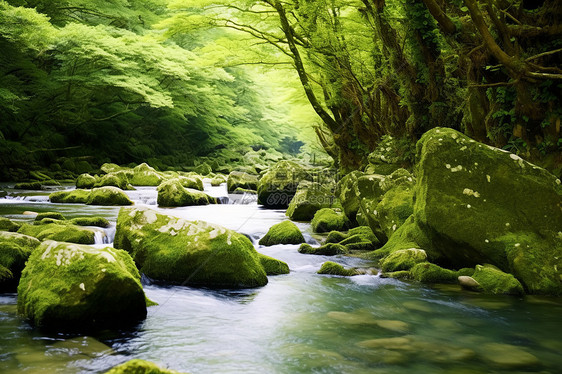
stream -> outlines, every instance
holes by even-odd
[[[0,294],[0,373],[101,373],[132,358],[142,358],[174,370],[191,373],[395,373],[559,373],[562,366],[562,299],[534,296],[520,298],[508,296],[489,296],[462,290],[456,285],[428,286],[368,275],[343,278],[316,274],[322,263],[330,259],[348,266],[370,266],[365,260],[351,257],[332,257],[298,254],[298,245],[258,246],[257,241],[274,224],[287,219],[283,210],[266,210],[257,205],[255,195],[228,196],[225,184],[215,188],[205,182],[205,192],[222,200],[225,204],[162,209],[157,207],[155,187],[142,187],[127,193],[137,206],[145,205],[164,213],[192,220],[202,220],[219,224],[250,237],[260,252],[287,262],[291,271],[289,275],[269,276],[269,282],[265,287],[247,290],[216,290],[176,286],[156,285],[145,279],[144,288],[148,298],[160,304],[149,308],[147,319],[130,331],[101,331],[95,336],[45,335],[17,316],[16,294]],[[110,220],[113,226],[96,235],[96,245],[102,246],[112,242],[119,207],[103,207],[78,204],[53,204],[48,201],[48,192],[17,191],[7,189],[10,195],[0,200],[0,215],[19,221],[31,221],[34,217],[23,212],[59,211],[68,219],[79,216],[98,215]],[[318,236],[312,235],[309,223],[297,223],[309,243],[316,243]]]

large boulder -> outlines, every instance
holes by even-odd
[[[200,286],[236,288],[245,288],[258,287],[267,284],[267,277],[256,250],[249,239],[243,235],[219,226],[200,221],[189,221],[160,214],[148,209],[122,208],[119,213],[114,244],[116,248],[124,249],[131,253],[141,272],[156,280]]]
[[[306,242],[301,232],[295,224],[290,221],[285,221],[278,224],[273,225],[266,234],[265,236],[260,239],[259,243],[260,245],[269,246],[280,244],[300,244]]]
[[[6,231],[15,232],[20,228],[21,224],[18,223],[10,220],[10,219],[4,217],[0,217],[0,231]]]
[[[0,292],[15,292],[23,269],[27,260],[34,249],[40,245],[40,241],[33,237],[17,233],[0,231]]]
[[[328,208],[324,208],[317,211],[312,219],[311,224],[314,233],[320,233],[334,231],[342,231],[346,230],[350,227],[350,223],[344,213],[338,212],[333,209]]]
[[[76,180],[76,188],[79,189],[89,189],[93,188],[97,181],[96,177],[86,173],[79,175]]]
[[[130,180],[130,184],[137,186],[158,186],[162,182],[163,178],[161,174],[147,164],[143,163],[133,168],[133,174]]]
[[[513,275],[503,272],[494,266],[488,265],[476,265],[472,278],[478,285],[476,290],[492,294],[502,294],[521,295],[525,293],[521,284]]]
[[[288,264],[282,261],[260,253],[258,253],[260,262],[264,269],[267,275],[275,275],[286,274],[290,273]]]
[[[22,274],[18,288],[18,312],[30,320],[37,326],[51,329],[68,330],[92,328],[121,327],[132,324],[146,317],[146,300],[140,281],[140,276],[130,256],[124,251],[108,247],[101,249],[83,245],[46,241],[33,251]]]
[[[338,196],[343,208],[344,212],[351,222],[356,222],[356,216],[358,212],[360,207],[359,198],[357,190],[357,179],[365,174],[360,171],[354,171],[344,176],[337,184],[337,192]]]
[[[67,190],[54,192],[49,195],[49,200],[53,203],[79,203],[86,204],[89,198],[90,192],[89,190],[79,189],[68,191]]]
[[[86,204],[91,205],[114,206],[128,205],[132,205],[133,203],[125,193],[119,188],[110,186],[109,186],[92,189],[88,197]]]
[[[280,161],[267,171],[260,180],[257,188],[258,196],[258,203],[261,204],[266,208],[287,208],[291,200],[295,194],[300,182],[312,179],[307,170],[295,162],[289,161]]]
[[[218,201],[214,198],[202,192],[191,188],[185,188],[180,179],[172,179],[162,183],[157,189],[158,194],[157,199],[158,206],[169,207],[187,206],[215,204]]]
[[[93,187],[98,187],[111,186],[119,188],[123,190],[134,190],[134,188],[130,185],[129,181],[129,177],[125,171],[119,171],[110,173],[104,175],[96,181]]]
[[[517,155],[479,143],[454,130],[446,128],[435,128],[424,134],[417,145],[417,182],[415,190],[414,220],[428,237],[433,249],[442,256],[442,260],[455,268],[474,266],[479,263],[493,264],[503,271],[514,275],[530,293],[562,294],[562,188],[560,180],[545,170],[523,160]]]
[[[254,190],[256,190],[258,185],[258,176],[249,174],[245,172],[238,171],[234,171],[229,174],[227,181],[227,188],[228,192],[232,192],[239,188]]]
[[[48,239],[63,242],[67,242],[81,244],[95,244],[94,232],[91,230],[70,224],[63,223],[60,224],[56,223],[50,223],[35,225],[25,224],[21,226],[18,233],[34,237],[40,240],[46,240]]]
[[[311,221],[317,211],[323,208],[331,208],[335,202],[335,197],[330,187],[316,182],[301,182],[294,196],[290,202],[286,214],[291,220],[298,221]]]

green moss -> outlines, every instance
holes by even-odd
[[[257,191],[255,190],[250,189],[246,189],[239,187],[238,187],[231,193],[234,194],[257,194]]]
[[[266,208],[287,208],[290,202],[297,190],[299,183],[305,180],[309,180],[312,178],[305,169],[297,163],[290,161],[280,161],[267,171],[260,180],[257,188],[258,196],[258,203],[263,205]]]
[[[110,186],[95,188],[91,190],[87,201],[87,205],[117,206],[124,205],[132,205],[133,203],[125,193],[119,188]]]
[[[227,181],[227,188],[228,192],[232,192],[239,188],[254,190],[257,190],[258,180],[258,176],[249,174],[244,172],[234,171],[229,174]]]
[[[397,271],[385,273],[382,273],[381,276],[383,278],[389,278],[407,280],[411,278],[410,271],[406,270],[401,270],[403,271]]]
[[[325,243],[339,243],[345,239],[349,237],[349,235],[338,231],[330,231],[325,241]]]
[[[189,176],[178,176],[177,178],[180,182],[183,187],[188,188],[194,189],[199,191],[203,191],[204,189],[204,185],[202,180],[199,176],[193,175]]]
[[[108,174],[109,173],[120,171],[124,169],[118,165],[113,163],[104,163],[100,168],[103,172]]]
[[[48,224],[36,225],[32,225],[26,224],[22,225],[18,231],[19,233],[35,237],[41,240],[45,240],[49,239],[63,242],[67,242],[81,244],[94,244],[94,232],[77,226],[65,224],[49,223]]]
[[[260,239],[259,244],[261,245],[268,246],[280,244],[297,244],[304,243],[305,240],[302,234],[296,225],[290,221],[285,221],[278,224],[274,225],[270,228],[265,236]]]
[[[158,194],[157,201],[159,206],[170,207],[200,205],[207,205],[210,203],[216,203],[216,199],[204,193],[194,189],[184,187],[179,179],[173,179],[164,182],[157,188]]]
[[[200,221],[193,222],[160,214],[148,209],[121,208],[118,218],[114,246],[129,251],[144,274],[153,279],[198,286],[237,288],[259,287],[267,284],[266,274],[260,262],[258,254],[250,240],[243,235],[219,226]]]
[[[417,264],[427,261],[427,256],[424,250],[413,248],[395,251],[391,253],[381,261],[381,267],[384,272],[391,272],[403,270],[409,270]]]
[[[0,292],[15,292],[23,269],[27,260],[33,251],[40,243],[40,241],[32,237],[16,233],[1,232],[0,235]]]
[[[343,207],[344,214],[352,221],[356,221],[356,216],[358,212],[360,207],[359,198],[357,191],[357,179],[365,174],[360,171],[354,171],[344,176],[338,183],[337,186],[337,191],[339,199]]]
[[[133,324],[146,317],[146,305],[145,296],[140,283],[140,276],[130,256],[124,251],[108,247],[100,249],[82,245],[46,241],[33,251],[23,272],[18,289],[18,312],[30,320],[36,326],[58,330],[72,330],[90,328],[121,327]]]
[[[390,238],[394,233],[413,213],[413,183],[400,183],[400,184],[392,188],[385,193],[376,208],[376,215],[378,219],[379,225],[386,238]]]
[[[298,221],[310,221],[318,210],[331,207],[335,201],[335,197],[329,187],[318,183],[303,182],[300,183],[294,196],[290,202],[286,214],[291,220]]]
[[[97,181],[96,177],[93,176],[89,174],[85,173],[78,176],[76,180],[76,188],[81,189],[89,189],[93,188]]]
[[[44,219],[45,218],[51,218],[57,220],[65,220],[65,218],[61,213],[57,212],[41,212],[43,213],[39,213],[35,218],[35,221],[40,221]]]
[[[161,174],[147,164],[143,163],[133,168],[133,174],[130,180],[130,184],[137,186],[158,186],[162,182],[163,178]]]
[[[348,252],[347,248],[341,244],[333,243],[329,243],[316,248],[315,248],[308,244],[304,243],[299,247],[298,252],[304,254],[324,255],[329,256],[337,255],[342,254],[347,254]]]
[[[472,276],[473,279],[480,284],[483,292],[493,294],[500,294],[521,295],[525,293],[521,284],[513,275],[505,273],[493,266],[485,265],[476,265],[474,274]]]
[[[14,222],[9,219],[4,217],[0,217],[0,231],[6,231],[15,232],[20,228],[21,224]]]
[[[119,171],[104,175],[95,183],[94,187],[98,187],[111,186],[119,188],[123,190],[133,190],[134,188],[130,185],[128,175],[123,171]]]
[[[457,272],[447,269],[442,268],[437,265],[427,262],[419,263],[410,269],[410,274],[413,279],[423,283],[457,283],[458,274]]]
[[[325,208],[316,212],[311,222],[311,225],[314,232],[319,233],[333,231],[341,231],[345,230],[349,227],[350,223],[346,216],[342,213],[337,212],[334,210],[329,208]]]
[[[122,364],[117,366],[106,372],[105,374],[181,374],[177,372],[172,370],[162,368],[151,362],[143,360],[138,359],[134,359]]]
[[[334,275],[347,276],[352,276],[360,274],[355,268],[346,269],[340,264],[333,262],[329,261],[323,263],[321,267],[317,273],[320,274]]]
[[[42,189],[42,185],[41,182],[37,181],[34,181],[30,182],[23,182],[15,184],[14,189],[31,190],[40,190]]]
[[[102,217],[96,216],[92,216],[94,217],[79,217],[69,220],[70,223],[79,226],[95,226],[99,227],[106,228],[110,226],[110,224],[108,220]]]
[[[201,175],[209,175],[211,172],[212,174],[212,169],[210,165],[206,163],[202,163],[202,164],[196,166],[194,170],[196,172]]]
[[[215,176],[211,181],[211,185],[214,186],[219,186],[224,183],[226,183],[226,179],[224,176],[220,175],[219,176]]]
[[[259,253],[259,258],[260,262],[264,269],[267,275],[272,275],[289,274],[290,270],[288,265],[284,262],[266,255]]]
[[[54,203],[80,203],[85,204],[88,202],[90,191],[81,189],[69,191],[58,191],[53,193],[49,195],[49,200]]]

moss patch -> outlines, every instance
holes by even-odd
[[[295,224],[289,221],[284,221],[271,227],[265,236],[260,239],[259,243],[260,245],[269,246],[280,244],[300,244],[305,242],[303,235]]]
[[[22,234],[34,237],[40,240],[45,240],[49,239],[63,242],[67,242],[81,244],[93,244],[95,243],[93,231],[76,226],[67,224],[47,223],[48,224],[36,225],[23,224],[18,232]]]
[[[266,255],[259,253],[259,258],[260,262],[264,269],[267,275],[272,275],[289,274],[290,272],[289,267],[286,263],[282,261]]]
[[[143,360],[138,359],[134,359],[122,364],[117,366],[106,372],[105,374],[181,374],[177,372],[172,370],[162,368],[151,362]]]
[[[157,188],[158,194],[157,201],[159,206],[170,207],[201,205],[207,205],[211,203],[217,203],[216,199],[200,191],[193,189],[184,187],[179,179],[173,179],[164,182]]]
[[[314,232],[319,233],[334,231],[342,231],[348,229],[350,225],[350,222],[344,214],[329,208],[325,208],[316,212],[311,222],[311,225]]]
[[[427,256],[424,250],[413,248],[395,251],[381,261],[381,267],[383,271],[387,272],[391,272],[403,270],[409,270],[417,264],[427,261]]]
[[[16,233],[0,232],[0,292],[15,292],[23,269],[27,260],[34,249],[40,245],[40,241],[35,238],[21,234]]]
[[[485,293],[496,294],[500,294],[521,295],[525,293],[521,284],[513,275],[505,273],[493,266],[485,265],[476,265],[474,274],[471,276],[480,286]]]
[[[318,270],[318,274],[336,275],[345,276],[352,276],[362,274],[356,270],[358,269],[352,268],[346,269],[341,265],[334,262],[328,261],[323,263],[320,269]]]
[[[334,243],[329,243],[315,248],[308,244],[304,243],[299,248],[298,252],[304,254],[324,255],[329,256],[337,255],[342,254],[348,254],[348,249],[344,246],[340,244]]]

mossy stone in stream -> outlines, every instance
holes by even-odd
[[[356,216],[358,212],[360,207],[359,198],[357,190],[357,179],[365,174],[360,171],[353,171],[346,175],[338,182],[337,187],[338,196],[343,208],[344,213],[352,222],[356,220]]]
[[[119,213],[114,244],[115,247],[124,249],[131,253],[141,272],[156,280],[200,286],[236,288],[245,288],[258,287],[267,284],[266,272],[260,262],[259,256],[250,240],[243,235],[219,226],[200,221],[188,221],[178,218],[159,214],[152,210],[148,209],[122,208]]]
[[[300,183],[294,196],[290,202],[286,214],[292,221],[310,221],[318,210],[331,207],[335,201],[335,197],[329,187],[315,182],[314,183],[305,181]]]
[[[39,212],[35,218],[35,221],[40,221],[44,219],[45,218],[49,218],[57,220],[65,220],[65,217],[59,212],[41,212],[40,214]]]
[[[205,162],[195,167],[194,171],[201,175],[208,175],[212,173],[212,169],[210,165],[209,164]]]
[[[122,364],[117,366],[106,372],[105,374],[181,374],[179,372],[167,369],[162,368],[151,362],[143,360],[138,359],[134,359]]]
[[[239,171],[234,171],[229,174],[227,181],[227,189],[229,193],[234,191],[238,188],[248,189],[253,190],[257,190],[258,180],[258,176]]]
[[[199,205],[207,205],[211,203],[217,203],[216,199],[200,191],[193,189],[184,187],[179,179],[174,179],[163,182],[157,189],[158,193],[157,202],[159,206],[168,207],[188,206]]]
[[[196,175],[184,176],[179,176],[175,178],[180,182],[183,187],[188,188],[194,189],[199,191],[203,191],[204,189],[204,185],[202,179],[198,176]]]
[[[81,189],[89,189],[93,188],[97,181],[96,177],[93,176],[89,174],[85,173],[78,176],[76,180],[76,188]]]
[[[4,217],[0,217],[0,231],[6,231],[15,232],[20,228],[21,224],[14,222],[9,219]]]
[[[40,240],[23,234],[8,232],[0,232],[0,292],[15,292],[23,269],[27,260],[34,249],[40,245]]]
[[[259,253],[259,258],[260,262],[264,269],[267,275],[273,275],[288,274],[290,271],[288,266],[285,262],[263,254]]]
[[[285,221],[280,223],[273,225],[268,231],[265,236],[260,239],[259,243],[260,245],[269,246],[280,244],[300,244],[306,242],[301,232],[298,228],[293,222],[289,221]]]
[[[315,213],[314,217],[311,222],[312,229],[316,233],[320,233],[334,231],[343,231],[350,227],[350,223],[346,216],[342,213],[329,208],[324,208],[319,210]]]
[[[521,295],[525,293],[521,284],[513,275],[505,273],[496,267],[489,265],[476,265],[474,274],[471,277],[481,286],[483,292],[491,294],[498,294]]]
[[[34,225],[24,224],[18,231],[19,233],[35,237],[41,240],[45,240],[49,239],[64,242],[68,242],[80,244],[94,244],[94,232],[92,231],[78,226],[66,224],[48,223],[49,224]]]
[[[89,246],[51,241],[46,241],[33,251],[23,272],[18,288],[18,312],[30,320],[36,326],[57,330],[69,330],[91,328],[121,327],[133,324],[146,317],[146,300],[140,281],[140,276],[131,257],[124,251],[108,247],[101,249]]]
[[[334,243],[329,243],[316,248],[308,244],[304,243],[299,247],[298,252],[304,254],[324,255],[329,256],[337,255],[342,254],[348,254],[348,249],[344,246],[340,244]]]
[[[345,239],[349,237],[349,235],[345,233],[343,233],[339,231],[330,231],[327,237],[326,238],[325,243],[339,243]]]
[[[137,186],[158,186],[162,182],[163,178],[161,174],[147,164],[143,163],[133,168],[133,174],[129,181],[132,185]]]
[[[317,273],[320,274],[333,275],[348,276],[352,276],[362,274],[353,268],[346,269],[341,265],[334,262],[328,261],[323,263],[321,267]]]
[[[384,272],[391,272],[403,270],[409,270],[417,264],[427,261],[427,256],[424,250],[415,248],[410,248],[396,251],[392,253],[386,257],[381,261],[381,267]]]
[[[90,190],[77,189],[70,191],[58,191],[53,193],[49,195],[49,200],[53,203],[78,203],[87,204],[90,194]]]
[[[412,248],[417,248],[424,249],[430,261],[434,261],[436,259],[441,257],[440,253],[433,251],[431,242],[424,231],[416,223],[412,214],[405,222],[402,226],[401,225],[384,246],[374,251],[369,256],[374,259],[385,257],[394,252],[400,250]]]
[[[125,193],[119,188],[110,186],[109,186],[92,189],[88,197],[87,204],[90,205],[115,206],[128,205],[132,205],[133,203]]]
[[[94,226],[99,227],[106,228],[110,226],[110,224],[108,220],[102,217],[97,216],[94,216],[90,217],[80,217],[74,218],[68,221],[70,223],[79,226]]]
[[[416,264],[410,270],[410,274],[413,279],[423,283],[455,283],[458,278],[458,273],[454,271],[440,267],[432,263],[426,262]]]
[[[42,188],[42,183],[38,181],[33,181],[31,182],[23,182],[15,184],[14,189],[31,190],[41,190]]]
[[[277,163],[266,172],[260,180],[257,188],[258,196],[258,203],[263,205],[266,208],[287,208],[291,200],[295,194],[300,183],[305,180],[310,180],[311,177],[305,168],[295,162],[283,160]]]
[[[390,189],[384,194],[375,211],[381,231],[385,234],[383,239],[390,238],[396,231],[413,213],[413,188],[414,182],[413,181],[400,183]]]
[[[114,172],[120,171],[124,169],[120,166],[116,164],[112,163],[104,163],[100,168],[104,173],[108,174]]]
[[[100,187],[111,186],[119,188],[123,190],[134,190],[134,187],[130,186],[128,175],[123,171],[119,171],[104,175],[95,183],[94,187]]]
[[[224,176],[220,175],[216,176],[211,180],[211,185],[214,186],[219,186],[224,183],[226,183],[226,179]]]
[[[239,187],[238,187],[231,193],[234,194],[257,194],[257,191],[255,190],[250,189],[246,189]]]

